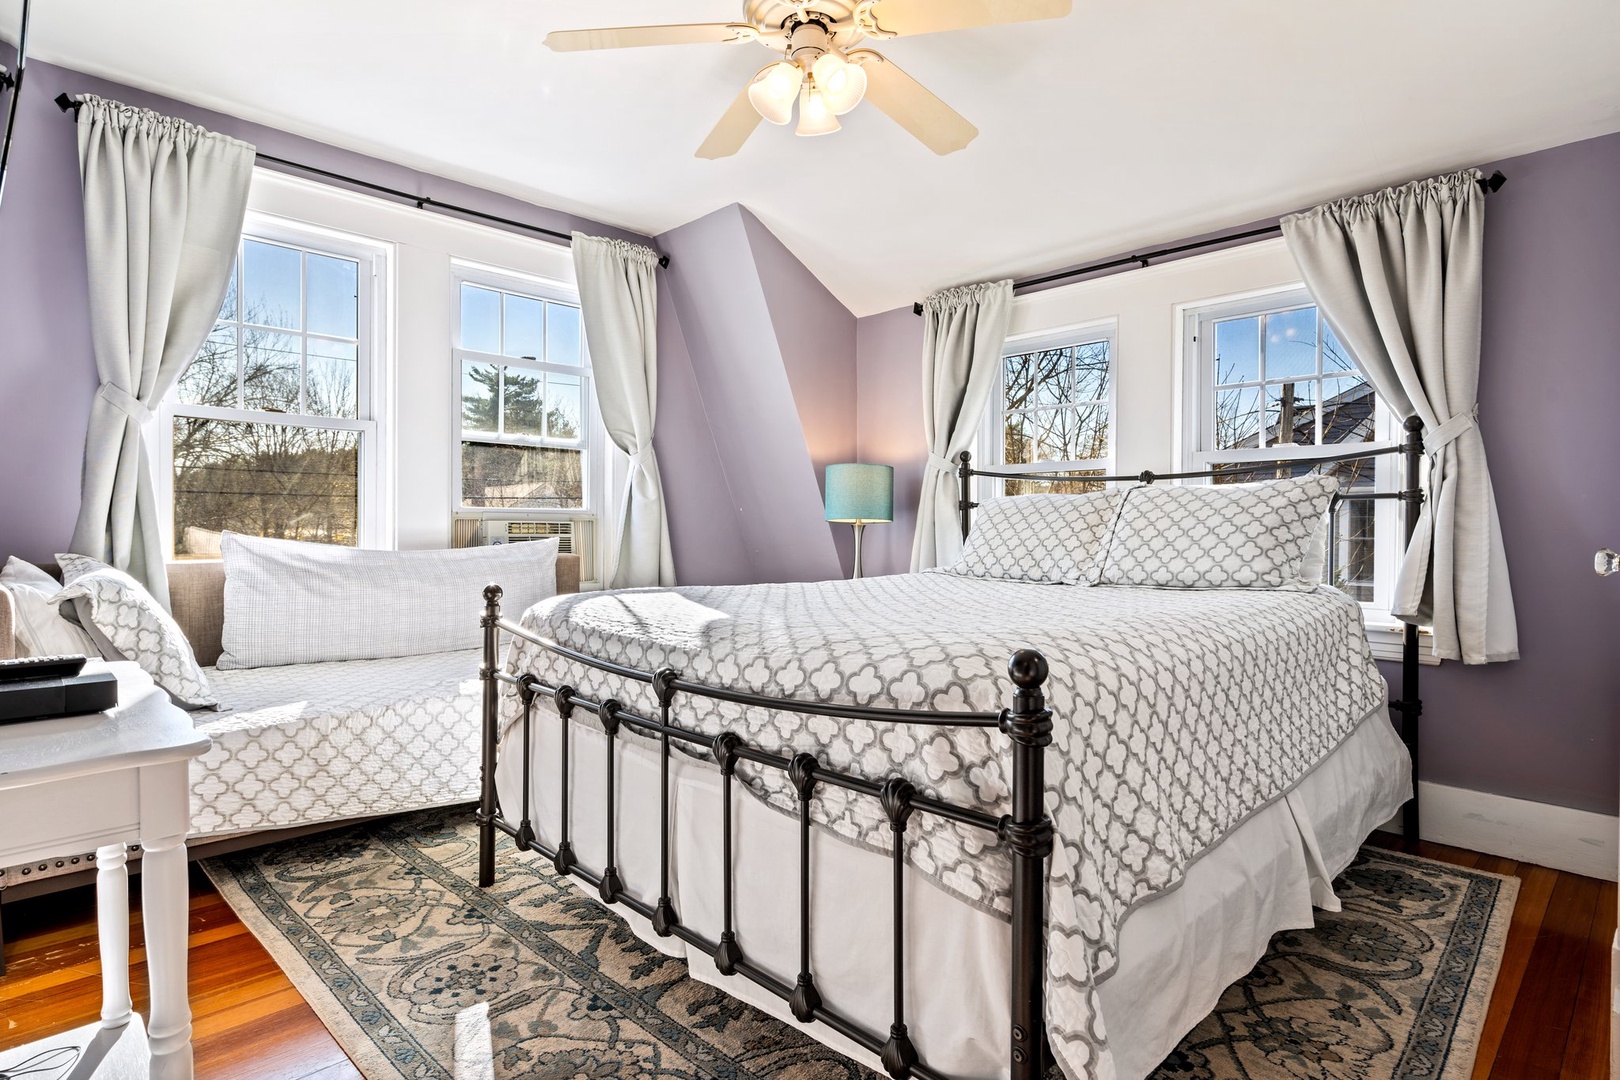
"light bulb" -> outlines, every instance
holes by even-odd
[[[767,66],[758,73],[748,89],[749,101],[764,119],[774,124],[784,125],[792,121],[793,105],[804,79],[803,73],[797,64],[785,60]]]
[[[867,89],[867,74],[861,66],[850,62],[841,54],[835,51],[826,51],[812,65],[812,76],[828,107],[836,115],[842,115],[850,111],[860,103]]]
[[[827,103],[822,93],[807,82],[802,89],[799,106],[799,121],[795,133],[802,136],[816,136],[840,131],[841,125]]]

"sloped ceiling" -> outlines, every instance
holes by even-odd
[[[884,51],[979,125],[979,141],[949,158],[935,158],[870,107],[851,113],[841,134],[811,140],[765,126],[734,160],[699,162],[691,152],[767,53],[758,46],[690,46],[591,54],[552,54],[540,44],[547,30],[582,26],[737,19],[741,0],[551,0],[543,4],[472,4],[441,0],[49,0],[36,5],[37,57],[655,235],[734,202],[749,207],[855,315],[896,308],[934,287],[1002,274],[1036,271],[1240,222],[1425,174],[1620,129],[1620,5],[1613,0],[1372,0],[1351,4],[1241,0],[1080,0],[1067,20],[919,37],[887,44]]]

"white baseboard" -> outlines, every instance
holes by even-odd
[[[1610,881],[1620,880],[1620,818],[1570,808],[1426,782],[1419,783],[1422,839]],[[1400,832],[1399,817],[1381,827],[1386,831]]]

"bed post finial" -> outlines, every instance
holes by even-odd
[[[1020,649],[1011,656],[1007,670],[1016,688],[1011,709],[1002,712],[1000,728],[1012,741],[1013,771],[1012,813],[1001,820],[1001,837],[1011,850],[1013,866],[1012,911],[1011,1080],[1038,1080],[1045,1075],[1044,971],[1046,858],[1052,850],[1053,826],[1045,811],[1044,751],[1052,740],[1052,720],[1042,691],[1050,666],[1039,650]]]
[[[502,587],[491,582],[482,590],[486,608],[480,621],[483,633],[483,655],[479,676],[482,683],[482,739],[481,794],[476,818],[479,828],[478,885],[482,888],[489,888],[494,882],[496,816],[498,812],[495,774],[497,750],[498,696],[496,675],[498,660],[498,643]]]

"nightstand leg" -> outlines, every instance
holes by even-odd
[[[188,901],[187,861],[183,835],[149,841],[143,838],[142,904],[151,1001],[148,1033],[153,1060],[173,1056],[164,1076],[190,1075],[192,1025],[187,991]]]
[[[103,986],[102,1025],[108,1029],[128,1024],[132,1011],[129,983],[129,897],[126,847],[122,844],[99,847],[96,852],[97,879],[98,937]]]

